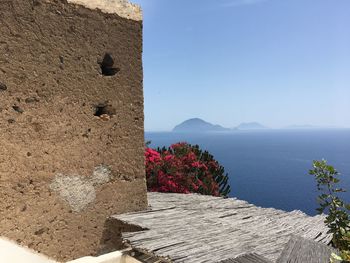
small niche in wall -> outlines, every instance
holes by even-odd
[[[6,91],[7,89],[7,87],[5,83],[0,82],[0,93],[2,91]]]
[[[116,110],[110,104],[106,103],[99,103],[93,108],[95,108],[94,112],[94,116],[101,118],[103,120],[108,120],[114,116],[115,114],[116,116]]]
[[[106,52],[102,60],[98,62],[100,66],[102,75],[105,76],[113,76],[117,74],[120,70],[120,68],[114,67],[114,60],[111,54],[107,53]]]

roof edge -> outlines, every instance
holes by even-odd
[[[142,11],[140,6],[129,2],[128,0],[67,0],[68,3],[76,4],[81,5],[87,8],[92,9],[98,9],[105,13],[113,14],[117,14],[121,17],[129,19],[138,21],[142,21],[143,19]]]

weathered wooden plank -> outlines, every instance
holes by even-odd
[[[254,253],[248,253],[250,254],[245,254],[237,257],[233,259],[229,259],[218,262],[220,263],[272,263],[272,262],[261,256]]]
[[[289,262],[298,263],[305,263],[303,262],[312,263],[329,263],[330,261],[331,253],[336,251],[330,247],[316,242],[311,240],[308,240],[304,238],[296,236],[292,236],[282,252],[280,257],[277,261],[277,263],[291,263]]]

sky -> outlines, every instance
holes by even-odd
[[[272,128],[279,128],[291,125],[304,125],[350,127],[350,0],[131,0],[141,5],[144,13],[144,48],[143,52],[145,108],[145,131],[169,131],[176,125],[189,118],[201,118],[212,123],[228,127],[236,127],[239,123],[256,121]]]

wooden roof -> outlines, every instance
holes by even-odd
[[[292,236],[291,238],[283,250],[277,262],[278,263],[288,263],[292,262],[299,263],[329,263],[331,256],[332,252],[336,252],[336,250],[331,248],[330,246],[326,246],[320,243],[315,242],[311,240],[306,239],[296,236]]]
[[[128,224],[137,225],[148,230],[130,233],[123,233],[123,239],[133,247],[142,251],[151,253],[159,257],[168,258],[174,262],[187,262],[191,263],[202,262],[218,262],[228,259],[233,259],[245,254],[256,254],[275,263],[292,236],[295,235],[327,245],[331,240],[331,235],[326,233],[328,229],[324,224],[324,216],[319,215],[312,217],[308,216],[300,211],[287,212],[270,208],[262,208],[234,198],[222,198],[192,194],[188,195],[178,194],[148,193],[150,209],[146,211],[113,216],[115,218]]]

